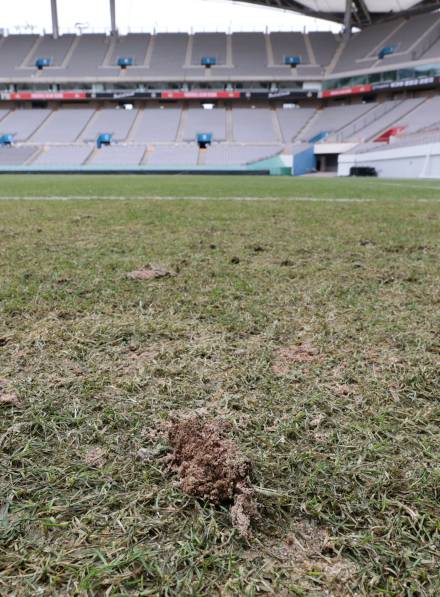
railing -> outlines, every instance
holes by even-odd
[[[354,123],[348,125],[335,134],[327,137],[326,142],[341,142],[355,140],[361,140],[356,134],[394,109],[401,103],[395,102],[388,102],[378,105],[367,113],[364,117],[358,120]]]
[[[440,143],[440,129],[427,131],[401,136],[403,137],[395,137],[394,140],[389,143],[379,142],[370,142],[359,145],[351,151],[354,153],[364,153],[374,151],[379,151],[389,149],[436,143]]]

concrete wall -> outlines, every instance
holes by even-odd
[[[379,177],[388,178],[436,178],[440,179],[440,142],[422,145],[399,147],[373,151],[364,153],[348,154],[340,154],[338,162],[338,176],[349,176],[351,166],[366,166],[375,168]]]

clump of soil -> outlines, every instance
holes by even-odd
[[[9,383],[6,380],[0,379],[0,405],[8,405],[16,407],[20,407],[21,403],[16,393],[10,389]]]
[[[127,273],[127,278],[134,280],[148,280],[156,278],[169,277],[175,275],[174,273],[163,268],[159,266],[146,266],[146,267],[136,270]]]
[[[173,451],[166,459],[171,469],[179,475],[181,489],[186,493],[195,497],[208,500],[215,505],[225,504],[231,506],[231,521],[243,537],[249,538],[251,521],[257,517],[257,507],[250,484],[251,463],[239,450],[233,441],[226,436],[225,424],[219,420],[207,421],[200,416],[195,416],[172,424],[168,431],[168,439]]]

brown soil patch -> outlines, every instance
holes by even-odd
[[[106,458],[106,453],[104,449],[96,446],[92,448],[85,454],[84,461],[87,466],[98,468],[102,468],[104,466]]]
[[[11,406],[20,407],[21,403],[16,393],[9,389],[9,383],[5,380],[0,380],[0,405],[7,405]]]
[[[226,437],[225,424],[220,420],[207,421],[198,415],[172,424],[168,432],[168,439],[173,451],[166,459],[171,469],[179,475],[181,489],[188,494],[211,502],[216,505],[224,504],[231,505],[231,521],[243,537],[249,538],[251,520],[257,517],[257,507],[249,481],[251,470],[251,463],[239,450],[233,441]]]
[[[275,361],[272,367],[273,372],[277,375],[286,375],[289,371],[291,364],[301,364],[315,362],[319,358],[318,350],[314,348],[308,343],[303,343],[293,347],[284,347],[277,350],[275,354]]]
[[[158,278],[174,276],[174,273],[163,268],[159,266],[145,266],[147,267],[132,271],[127,274],[127,278],[134,280],[142,280],[140,281],[155,279],[153,278]]]

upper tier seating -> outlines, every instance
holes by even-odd
[[[3,38],[0,37],[0,77],[6,78],[24,76],[30,76],[35,69],[19,70],[37,42],[39,38],[35,35],[13,35]]]
[[[317,64],[325,67],[330,63],[337,49],[339,42],[336,36],[332,33],[327,31],[321,32],[310,32],[308,35]]]
[[[110,45],[111,39],[105,35],[99,34],[90,34],[81,36],[76,39],[74,48],[70,59],[67,63],[65,73],[60,73],[61,76],[70,77],[79,77],[89,78],[97,76],[103,76],[104,72],[100,72],[100,68],[103,64],[105,57]],[[42,71],[45,76],[51,76],[51,69],[47,68]],[[117,73],[119,70],[116,66],[113,72]]]
[[[202,57],[216,57],[216,65],[223,65],[227,63],[227,37],[225,33],[196,33],[193,37],[193,44],[192,49],[191,64],[200,66]]]
[[[39,58],[50,58],[51,62],[51,67],[61,67],[76,38],[74,35],[65,35],[55,39],[50,36],[39,37],[36,44],[34,44],[32,52],[28,56],[25,65],[30,68],[34,68],[36,60]]]
[[[260,33],[244,33],[236,33],[232,34],[232,47],[234,71],[237,75],[257,75],[262,69],[266,69],[268,61],[267,58],[266,46],[264,34]]]
[[[149,75],[157,77],[163,76],[165,77],[178,79],[182,77],[182,71],[185,60],[188,44],[189,36],[185,33],[159,33],[154,39],[152,54],[149,69]]]
[[[301,64],[310,64],[310,59],[303,34],[298,32],[275,32],[270,35],[274,61],[274,64],[279,65],[283,65],[284,56],[299,56],[301,59]]]
[[[440,58],[440,48],[437,42],[440,37],[440,14],[424,14],[412,17],[408,20],[401,18],[370,26],[355,34],[351,38],[344,46],[339,59],[333,69],[334,74],[352,71],[367,70],[373,68],[385,68],[394,64],[409,63],[413,60],[425,60],[429,58]],[[385,47],[393,47],[394,52],[379,61],[378,54]]]
[[[413,61],[440,61],[440,13],[416,15],[409,19],[399,18],[370,26],[354,34],[348,42],[343,42],[340,37],[330,32],[275,32],[268,34],[254,32],[218,33],[159,33],[154,35],[137,33],[111,37],[103,34],[63,35],[56,39],[51,36],[23,35],[0,36],[0,80],[17,82],[28,81],[80,82],[103,81],[149,81],[162,82],[192,80],[285,80],[318,79],[325,75],[335,75],[368,70],[390,68],[398,64],[409,64]],[[284,65],[284,56],[300,56],[301,62],[296,69]],[[49,58],[52,63],[39,72],[35,65],[36,58]],[[217,63],[208,69],[201,65],[202,57],[215,57]],[[116,62],[122,57],[131,58],[134,63],[122,70]],[[393,47],[395,52],[379,60],[378,54],[385,47]]]
[[[116,65],[119,58],[122,57],[129,57],[133,59],[135,66],[145,66],[149,44],[150,44],[151,38],[150,34],[130,33],[125,36],[116,37],[113,46],[108,65],[112,66]]]

